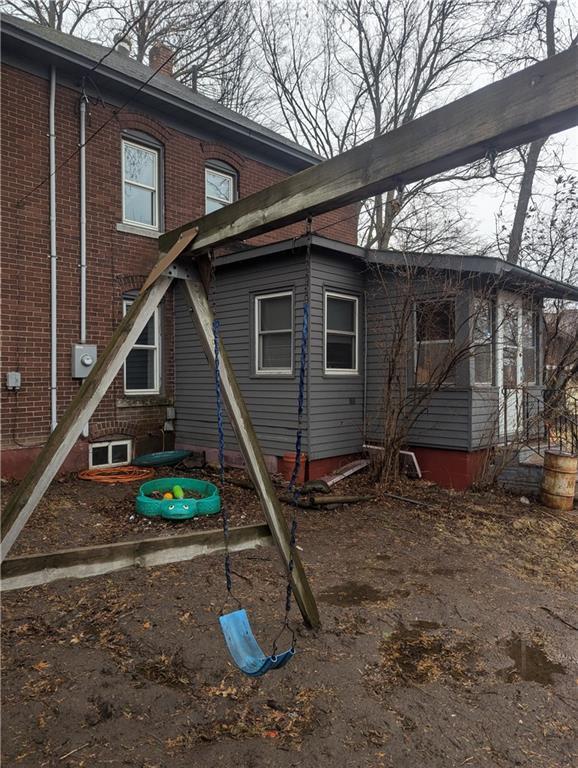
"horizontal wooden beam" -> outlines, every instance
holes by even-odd
[[[134,566],[150,567],[189,560],[199,556],[224,551],[223,530],[217,529],[170,536],[83,547],[8,558],[3,562],[1,572],[1,590],[6,591],[39,585],[66,578],[85,578],[108,573]],[[273,543],[267,524],[255,524],[230,529],[229,547],[232,552],[259,546],[267,546]]]
[[[243,239],[368,198],[375,194],[476,161],[491,151],[503,151],[578,124],[578,93],[576,85],[578,46],[487,86],[338,156],[288,178],[281,182],[167,233],[160,238],[161,251],[166,251],[186,228],[197,227],[199,232],[189,250],[195,252],[235,239]]]

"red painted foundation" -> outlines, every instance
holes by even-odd
[[[458,490],[467,490],[480,478],[487,460],[487,449],[474,452],[457,451],[418,447],[409,447],[416,455],[422,473],[423,479],[434,482],[442,487]]]
[[[301,467],[297,482],[302,483],[308,480],[316,480],[334,472],[349,463],[359,458],[359,454],[352,454],[313,460],[309,460],[305,454],[302,458]],[[281,473],[286,480],[290,479],[294,467],[295,453],[287,453],[277,460],[278,472]]]
[[[4,449],[1,453],[1,475],[3,479],[14,480],[18,481],[24,478],[43,446],[35,446],[33,447]],[[88,441],[78,441],[65,460],[58,474],[64,474],[88,468]]]

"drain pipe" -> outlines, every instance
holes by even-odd
[[[86,153],[85,149],[86,139],[86,109],[88,100],[83,87],[80,101],[79,120],[79,204],[80,212],[79,231],[80,257],[79,261],[80,277],[80,344],[86,344],[87,336],[86,319],[87,311],[86,278],[87,266],[86,255],[87,251],[86,224]],[[89,422],[83,426],[82,436],[89,437]]]
[[[50,181],[49,185],[50,211],[50,315],[51,321],[50,334],[51,338],[50,357],[50,412],[51,432],[57,427],[57,252],[56,229],[56,143],[55,120],[56,82],[56,68],[52,66],[50,72],[49,130],[49,165]]]

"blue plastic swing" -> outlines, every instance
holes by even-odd
[[[245,609],[239,609],[220,616],[220,626],[230,654],[235,664],[241,672],[250,677],[260,677],[271,670],[283,668],[295,654],[294,642],[296,637],[293,631],[293,642],[289,649],[279,654],[275,652],[270,655],[265,654],[255,638]],[[299,473],[301,458],[302,421],[304,400],[306,359],[307,351],[309,306],[307,301],[304,305],[298,409],[298,422],[295,463],[289,487],[294,493],[294,511],[291,529],[290,546],[291,553],[295,545],[297,522],[295,513],[299,493],[295,489],[296,479]],[[215,364],[215,382],[221,482],[221,489],[224,484],[225,465],[224,460],[224,436],[220,368],[219,323],[216,319],[213,324]],[[232,580],[228,544],[228,517],[225,503],[222,503],[223,524],[225,543],[225,569],[227,592],[231,595]],[[292,588],[291,575],[293,568],[292,555],[289,564],[289,575],[287,587],[285,621],[284,626],[289,628],[288,619],[291,603]]]
[[[273,669],[278,669],[284,666],[291,659],[295,652],[293,647],[283,653],[275,655],[265,655],[255,638],[252,631],[247,614],[245,609],[240,609],[222,616],[219,620],[228,649],[235,664],[246,676],[258,677]]]

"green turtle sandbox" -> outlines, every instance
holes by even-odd
[[[141,485],[136,500],[136,513],[148,517],[160,517],[173,520],[182,520],[200,516],[208,516],[216,514],[220,511],[221,503],[218,488],[212,483],[202,480],[180,477],[182,478],[160,478],[148,481]],[[195,497],[175,498],[155,498],[150,495],[155,492],[162,494],[167,493],[172,493],[175,486],[179,486],[183,491],[192,493]]]

